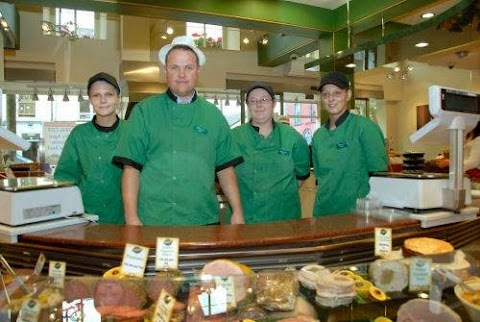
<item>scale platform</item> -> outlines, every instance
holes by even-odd
[[[413,219],[420,220],[422,228],[427,228],[465,221],[471,220],[475,219],[478,215],[479,211],[479,207],[466,207],[461,209],[460,213],[453,213],[452,211],[441,209],[429,212],[421,213],[412,213],[408,216]]]
[[[87,214],[80,215],[74,216],[69,217],[59,218],[52,220],[35,223],[19,226],[12,226],[0,224],[0,242],[14,243],[18,242],[18,238],[20,235],[34,232],[57,228],[78,224],[89,222],[95,222],[99,219],[97,215]]]

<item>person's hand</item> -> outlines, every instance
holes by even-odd
[[[125,224],[128,225],[143,226],[143,224],[139,219],[138,217],[134,218],[127,219]]]
[[[231,224],[245,224],[245,221],[242,213],[234,212],[233,212],[231,216]]]

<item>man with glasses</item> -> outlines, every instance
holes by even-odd
[[[272,87],[265,83],[254,83],[247,89],[246,100],[250,117],[250,122],[238,127],[233,130],[234,138],[242,153],[244,162],[236,167],[240,188],[242,206],[246,223],[262,222],[294,219],[301,218],[301,207],[298,189],[302,182],[310,176],[309,148],[304,138],[294,128],[273,120],[273,113],[275,105],[275,96]]]
[[[137,104],[127,122],[127,128],[119,143],[113,162],[123,168],[122,191],[127,225],[203,225],[219,223],[219,206],[214,185],[215,174],[217,174],[220,185],[233,211],[231,219],[232,225],[244,223],[237,182],[234,166],[242,162],[242,157],[233,143],[228,123],[217,107],[198,95],[194,88],[196,84],[200,68],[205,62],[205,56],[196,46],[193,40],[186,36],[175,37],[172,43],[161,48],[159,52],[159,61],[165,66],[166,80],[169,88],[166,93],[152,96]]]
[[[323,126],[314,133],[312,141],[312,156],[317,185],[317,190],[313,212],[313,216],[354,213],[356,204],[356,199],[365,197],[369,191],[369,173],[377,171],[387,171],[387,157],[383,133],[378,125],[365,117],[349,113],[348,104],[352,96],[348,79],[343,73],[334,70],[322,77],[319,88],[323,108],[327,111],[329,117]]]

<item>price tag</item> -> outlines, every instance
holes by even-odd
[[[375,256],[384,256],[388,254],[392,251],[392,232],[391,228],[386,228],[376,227],[375,230]]]
[[[122,262],[121,269],[123,273],[129,276],[143,278],[145,270],[149,252],[149,248],[137,245],[127,243],[125,246],[125,249]]]
[[[29,298],[24,300],[20,309],[17,321],[26,322],[35,322],[39,321],[39,317],[41,310],[41,306],[38,300]]]
[[[66,272],[66,262],[56,261],[50,261],[49,264],[49,277],[53,277],[53,285],[54,287],[63,288],[64,286],[64,279]]]
[[[234,281],[232,276],[228,276],[230,277],[215,277],[215,280],[217,287],[223,287],[226,291],[226,295],[228,309],[237,307],[236,306],[235,295],[235,288]]]
[[[40,276],[44,266],[46,262],[46,257],[43,252],[41,252],[38,258],[33,272],[32,275],[36,276]]]
[[[215,289],[204,290],[198,297],[204,316],[207,316],[219,314],[227,312],[227,296],[226,289],[218,285]]]
[[[170,269],[178,269],[179,242],[179,238],[162,238],[158,237],[156,245],[156,256],[155,267],[157,271],[161,270]]]
[[[432,259],[429,258],[415,257],[410,258],[409,273],[409,291],[412,292],[429,291],[430,289],[432,277],[431,270],[432,263]]]
[[[166,322],[170,321],[170,318],[172,314],[176,299],[163,289],[162,290],[156,304],[153,317],[151,322]]]

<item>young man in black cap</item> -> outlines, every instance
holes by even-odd
[[[124,224],[124,212],[121,193],[121,179],[122,171],[111,162],[121,132],[126,124],[117,115],[117,109],[120,103],[120,88],[115,77],[103,72],[92,76],[88,82],[87,89],[90,102],[96,114],[91,121],[77,126],[72,130],[64,146],[54,174],[55,180],[73,181],[80,189],[86,213],[99,215],[99,223]]]
[[[343,73],[336,71],[328,73],[322,77],[319,88],[323,108],[328,112],[329,117],[323,126],[315,132],[312,141],[312,156],[317,184],[317,190],[313,212],[313,216],[354,213],[356,204],[356,199],[365,197],[370,189],[368,181],[370,172],[387,170],[387,157],[383,135],[379,126],[367,118],[354,114],[349,113],[348,104],[352,96],[348,79]]]
[[[273,89],[269,84],[258,82],[253,84],[247,89],[246,100],[250,117],[250,122],[238,127],[233,130],[233,135],[242,153],[244,162],[236,167],[244,216],[247,223],[297,219],[301,217],[301,207],[298,189],[300,184],[309,177],[310,172],[309,149],[306,141],[294,128],[273,120],[273,113],[275,105],[275,97]]]

